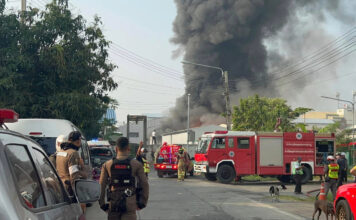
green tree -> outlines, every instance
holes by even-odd
[[[88,25],[81,15],[74,16],[68,8],[68,0],[55,0],[43,11],[33,8],[25,13],[13,14],[4,13],[5,7],[5,0],[0,0],[0,107],[15,109],[22,118],[36,117],[47,118],[63,118],[71,121],[84,131],[88,137],[93,137],[98,135],[100,128],[99,121],[106,110],[113,101],[107,94],[118,87],[111,76],[112,71],[117,67],[108,60],[108,48],[110,42],[106,40],[101,30],[101,20],[95,16],[93,23]]]
[[[335,133],[335,141],[337,145],[343,144],[347,144],[351,142],[352,142],[352,138],[349,137],[352,135],[352,130],[350,129],[341,129],[341,123],[339,122],[335,122],[335,123],[325,126],[324,128],[318,129],[318,133]]]
[[[260,97],[257,95],[242,99],[241,98],[239,106],[234,106],[233,117],[232,115],[233,125],[233,130],[238,130],[245,131],[243,130],[262,131],[273,131],[279,117],[281,119],[281,123],[279,127],[281,131],[290,131],[295,130],[295,126],[290,121],[294,119],[307,112],[312,109],[306,108],[298,108],[294,110],[286,104],[286,100],[281,99],[277,98],[272,98]]]

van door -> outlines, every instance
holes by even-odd
[[[236,138],[237,146],[233,148],[235,153],[235,157],[234,158],[235,162],[236,172],[239,175],[248,174],[252,174],[253,168],[252,170],[254,160],[252,152],[253,152],[254,141],[253,137],[238,137]]]
[[[210,148],[208,152],[209,168],[209,172],[216,172],[216,169],[217,163],[221,161],[222,160],[227,159],[228,156],[226,146],[226,137],[215,137],[212,141]]]

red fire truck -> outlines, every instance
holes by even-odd
[[[178,171],[177,158],[178,150],[182,147],[178,145],[163,145],[160,149],[158,156],[154,165],[154,167],[157,172],[158,177],[161,178],[166,174],[169,175],[173,175],[177,173]],[[188,166],[186,171],[186,175],[188,172],[192,177],[193,175],[193,166]]]
[[[323,175],[323,166],[328,155],[333,155],[335,151],[335,138],[334,134],[322,134],[291,132],[277,132],[271,133],[232,131],[218,131],[207,133],[202,136],[195,155],[195,162],[194,171],[204,173],[207,179],[213,181],[217,179],[223,183],[231,183],[234,179],[238,180],[242,176],[248,175],[271,176],[276,177],[283,182],[290,182],[292,173],[292,163],[301,156],[304,174],[302,182],[304,183],[312,179],[313,175]]]

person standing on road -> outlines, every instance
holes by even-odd
[[[343,183],[344,181],[347,182],[347,171],[348,167],[346,157],[346,155],[344,152],[340,153],[340,158],[337,160],[337,164],[339,165],[339,176],[338,180],[337,187],[339,187],[344,184]]]
[[[116,158],[110,160],[103,164],[100,179],[101,189],[101,193],[99,201],[100,208],[106,212],[108,212],[108,220],[137,220],[136,212],[146,207],[149,195],[149,187],[147,179],[144,173],[144,169],[140,162],[129,157],[130,153],[129,140],[125,137],[120,137],[117,141],[116,148],[117,154]],[[108,203],[105,202],[105,196],[107,196]],[[108,186],[108,191],[105,190]]]
[[[144,168],[144,172],[148,178],[148,174],[150,171],[150,167],[146,156],[147,152],[148,151],[144,148],[143,147],[143,142],[140,142],[140,144],[138,150],[136,154],[136,159],[142,164]]]
[[[155,145],[157,144],[156,133],[156,132],[154,129],[151,135],[152,137],[152,144]]]
[[[56,140],[56,152],[54,154],[50,155],[49,159],[50,161],[54,166],[56,169],[56,162],[57,154],[61,149],[61,144],[62,144],[66,142],[67,142],[67,137],[64,135],[59,135]]]
[[[86,179],[88,175],[84,170],[84,164],[78,152],[78,151],[81,146],[81,133],[78,131],[72,131],[68,136],[68,142],[63,143],[60,145],[61,149],[56,155],[56,166],[59,176],[64,184],[69,194],[72,196],[74,195],[74,184],[75,180],[82,179]],[[82,209],[84,214],[86,208],[86,204],[81,204]]]
[[[339,165],[335,162],[335,158],[331,155],[327,157],[328,164],[326,164],[324,168],[325,182],[325,195],[327,196],[330,189],[333,195],[333,200],[335,200],[337,188],[337,186],[339,175],[339,169],[340,171]]]
[[[178,151],[177,159],[178,165],[178,181],[184,181],[186,169],[187,159],[186,153],[185,153],[183,148],[180,148]]]
[[[297,161],[293,163],[294,165],[292,172],[293,176],[294,179],[296,184],[294,192],[296,194],[302,194],[302,177],[304,173],[303,172],[303,166],[301,164],[302,158],[300,157],[298,157],[298,161]]]

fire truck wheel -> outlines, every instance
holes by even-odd
[[[236,175],[234,169],[234,168],[229,165],[221,165],[218,169],[217,174],[217,178],[221,183],[228,184],[232,182],[236,177]]]
[[[290,183],[291,181],[291,176],[289,175],[280,175],[282,176],[278,176],[277,178],[280,182],[285,183]]]
[[[302,180],[302,184],[305,184],[311,179],[312,173],[311,169],[306,167],[303,167],[303,173]]]
[[[161,171],[157,171],[157,175],[159,178],[163,178],[163,173]]]
[[[217,180],[216,175],[215,173],[206,173],[204,174],[206,179],[210,181],[216,181]]]

